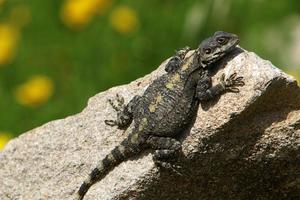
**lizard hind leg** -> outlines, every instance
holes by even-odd
[[[157,166],[163,168],[171,170],[177,174],[182,175],[178,170],[182,168],[178,165],[174,164],[176,161],[178,157],[178,153],[180,152],[181,147],[181,143],[177,140],[173,138],[166,137],[150,136],[146,142],[151,148],[155,149],[154,156],[154,161]]]

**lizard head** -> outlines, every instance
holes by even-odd
[[[238,36],[234,34],[221,31],[216,31],[213,36],[203,41],[199,46],[197,50],[200,57],[200,59],[201,63],[204,68],[222,58],[225,54],[233,49],[237,46],[239,42],[239,38]]]

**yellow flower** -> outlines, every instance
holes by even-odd
[[[132,32],[137,28],[139,21],[137,15],[137,13],[131,8],[127,6],[120,6],[113,11],[110,17],[110,22],[113,28],[120,33],[125,34]]]
[[[54,87],[52,80],[45,76],[39,75],[33,77],[29,80],[16,88],[15,93],[15,97],[18,103],[25,106],[34,107],[38,106],[44,103],[51,97],[53,93]]]
[[[61,17],[63,21],[67,26],[72,27],[80,27],[90,22],[91,19],[93,15],[93,5],[91,4],[91,0],[67,0],[64,4],[61,13]]]
[[[11,139],[11,134],[10,134],[6,132],[1,132],[0,130],[0,150],[2,150],[10,139]]]
[[[66,0],[62,8],[61,13],[61,18],[64,23],[68,26],[74,28],[80,28],[89,23],[94,15],[98,12],[98,13],[102,13],[107,10],[108,7],[112,4],[112,0]]]
[[[19,36],[17,29],[13,26],[8,24],[0,24],[0,65],[8,64],[13,58],[14,57],[17,44],[17,43]]]
[[[0,6],[4,4],[5,0],[0,0]]]

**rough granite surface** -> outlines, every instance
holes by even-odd
[[[227,76],[235,72],[244,77],[246,84],[238,94],[228,93],[214,101],[200,106],[192,126],[182,135],[183,147],[183,155],[181,161],[186,173],[181,176],[165,170],[158,170],[153,163],[151,152],[147,152],[121,164],[108,174],[104,179],[93,186],[85,196],[85,200],[154,200],[158,199],[171,200],[228,199],[300,199],[300,89],[295,80],[275,67],[268,61],[259,58],[256,54],[244,51],[229,61],[219,62],[225,68],[218,71],[213,78],[215,83],[224,71]],[[48,199],[63,200],[71,200],[81,183],[99,161],[126,137],[124,131],[104,125],[104,120],[113,118],[116,114],[107,101],[118,93],[122,94],[128,102],[135,94],[141,94],[150,82],[164,72],[164,62],[156,71],[127,85],[115,87],[96,95],[90,99],[86,108],[80,113],[63,119],[50,122],[40,127],[30,131],[11,141],[0,154],[0,200],[44,200]]]

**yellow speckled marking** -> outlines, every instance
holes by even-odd
[[[97,169],[101,171],[102,169],[103,171],[103,163],[101,162],[97,167]]]
[[[175,84],[179,81],[180,81],[180,75],[177,73],[175,74],[171,77],[169,81],[166,85],[167,88],[169,89],[173,89]]]
[[[134,133],[131,137],[130,141],[132,142],[130,143],[136,143],[138,139],[139,134],[138,133]]]
[[[150,104],[149,109],[150,112],[155,112],[156,109],[158,105],[162,100],[162,98],[161,94],[158,94],[154,101]]]
[[[91,176],[89,176],[84,182],[88,184],[91,183]]]
[[[147,118],[143,118],[140,123],[139,126],[139,131],[145,130],[144,129],[144,128],[148,123]]]
[[[184,71],[187,70],[189,66],[189,62],[187,62],[183,64],[181,68],[183,72]]]
[[[189,69],[191,63],[193,58],[194,58],[194,56],[190,56],[186,62],[181,66],[181,71],[185,71],[185,70]]]
[[[145,126],[149,123],[148,122],[147,118],[143,118],[140,123],[139,126],[138,130],[141,131],[143,131]],[[138,140],[139,136],[139,132],[135,133],[133,133],[130,138],[131,143],[136,143]]]
[[[121,146],[118,146],[118,149],[121,154],[124,154],[125,150],[125,147],[123,145],[119,145]]]
[[[115,161],[115,157],[111,154],[109,154],[108,157],[108,159],[114,162]]]

